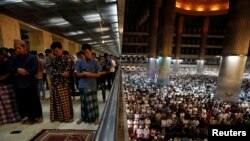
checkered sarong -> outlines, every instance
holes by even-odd
[[[86,93],[85,94],[83,89],[80,89],[81,106],[81,117],[84,121],[89,122],[95,122],[95,121],[99,116],[99,110],[98,105],[97,92],[95,91],[90,92]]]
[[[58,85],[56,86],[52,86],[51,88],[50,105],[50,117],[51,121],[55,121],[68,122],[73,119],[73,107],[70,95],[69,86],[67,85]]]
[[[16,100],[16,96],[12,85],[10,84],[2,84],[4,83],[0,84],[0,124],[9,123],[11,123],[16,122],[20,120],[20,117],[18,112]]]

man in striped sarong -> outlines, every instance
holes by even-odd
[[[59,42],[54,42],[51,44],[51,48],[53,51],[55,56],[51,61],[51,65],[50,63],[51,69],[51,74],[52,78],[51,82],[52,82],[51,86],[50,107],[50,119],[53,123],[54,121],[67,122],[73,122],[73,107],[70,95],[69,82],[69,77],[70,65],[67,57],[63,56],[63,52],[61,43]]]
[[[11,73],[10,75],[11,70],[10,61],[6,56],[7,53],[4,48],[0,48],[0,89],[0,125],[3,124],[8,123],[12,123],[16,122],[20,120],[20,116],[18,112],[16,100],[16,95],[14,91],[13,85],[11,84],[10,77]]]
[[[76,66],[76,73],[79,78],[79,85],[81,104],[81,117],[79,121],[77,121],[77,125],[84,121],[89,123],[93,123],[98,124],[99,122],[99,112],[97,94],[97,86],[96,78],[100,76],[102,74],[101,69],[101,67],[98,61],[92,57],[92,50],[90,45],[89,44],[86,44],[82,45],[82,50],[84,54],[85,58],[79,61]]]

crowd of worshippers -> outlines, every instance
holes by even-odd
[[[0,124],[19,122],[26,124],[43,123],[43,117],[41,101],[39,101],[49,97],[50,103],[50,121],[69,122],[73,122],[74,111],[73,110],[72,97],[80,96],[81,110],[81,116],[77,123],[85,122],[98,124],[99,120],[99,115],[97,95],[97,90],[101,90],[104,103],[106,100],[106,90],[111,89],[115,74],[116,71],[120,65],[119,58],[106,53],[97,57],[93,51],[92,53],[91,45],[86,44],[82,45],[82,50],[76,53],[76,55],[70,55],[68,51],[64,50],[62,44],[59,42],[53,42],[50,47],[45,50],[45,52],[37,53],[37,51],[30,51],[27,43],[23,40],[13,40],[14,48],[0,48]],[[49,89],[49,96],[44,92]]]
[[[249,97],[240,98],[238,102],[233,103],[214,99],[216,84],[216,79],[215,72],[208,72],[205,74],[196,74],[192,71],[180,71],[176,74],[171,74],[169,87],[163,88],[159,88],[153,80],[148,80],[145,71],[147,69],[136,69],[130,70],[126,68],[123,71],[124,83],[123,81],[125,98],[128,130],[130,139],[139,141],[164,140],[186,140],[190,141],[193,140],[200,141],[207,140],[208,134],[208,129],[209,125],[250,125],[250,104]],[[249,93],[249,87],[244,87],[249,84],[249,80],[244,80],[242,90],[245,94]]]

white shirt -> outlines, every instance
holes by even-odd
[[[135,116],[135,120],[140,118],[138,117],[140,116],[139,113],[136,113]]]
[[[172,124],[173,123],[171,119],[167,119],[166,124],[167,127],[170,127]]]
[[[116,64],[114,60],[112,58],[111,61],[112,64],[110,68],[110,72],[115,72],[115,68]]]
[[[145,119],[145,124],[147,125],[151,124],[151,120],[149,119]]]
[[[163,119],[161,121],[161,125],[162,127],[166,127],[167,125],[167,120]]]
[[[145,128],[143,132],[144,136],[143,134],[143,138],[148,139],[149,138],[150,130],[147,128]]]

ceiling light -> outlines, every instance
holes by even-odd
[[[24,1],[22,0],[5,0],[5,2],[15,3],[22,2]]]
[[[86,15],[83,15],[84,20],[87,22],[96,22],[101,21],[101,18],[99,13],[97,12],[89,12],[91,13],[87,13]]]
[[[93,0],[85,0],[83,1],[88,3],[89,2],[95,1]]]
[[[97,42],[91,42],[88,44],[92,45],[97,44]]]
[[[115,4],[113,4],[108,7],[109,13],[113,15],[117,15],[117,5]]]
[[[111,2],[116,2],[116,0],[105,0],[106,3]]]
[[[111,24],[112,28],[118,28],[118,22],[113,23]]]
[[[24,0],[24,2],[31,2],[37,5],[44,7],[54,6],[55,4],[55,3],[48,0],[39,1],[37,0]]]
[[[118,32],[118,23],[116,22],[117,23],[113,23],[111,24],[113,32]]]
[[[181,3],[177,2],[176,1],[176,6],[177,8],[181,8]]]
[[[82,41],[89,41],[93,39],[90,38],[86,38],[82,39]]]
[[[113,40],[105,40],[105,43],[109,43],[114,41]]]
[[[198,11],[204,11],[204,7],[203,6],[199,6],[195,9]]]
[[[114,15],[109,17],[110,18],[112,22],[118,22],[118,18],[117,15]]]
[[[118,28],[114,28],[113,31],[114,32],[118,32]]]
[[[66,21],[65,21],[63,22],[62,22],[54,24],[55,25],[59,26],[63,26],[70,25],[70,23]]]
[[[71,1],[76,3],[80,3],[80,0],[71,0]]]
[[[107,43],[106,45],[110,46],[115,44],[113,43]]]
[[[70,23],[64,19],[60,17],[55,17],[57,18],[52,18],[48,20],[49,25],[54,25],[61,26],[70,25]]]
[[[77,35],[84,34],[84,32],[82,31],[75,31],[77,32],[72,32],[64,33],[64,35],[69,36]]]
[[[113,22],[118,22],[118,17],[117,12],[118,14],[117,9],[117,4],[115,3],[111,3],[113,4],[110,4],[106,6],[103,8],[102,7],[102,11],[104,12],[100,13],[102,18],[103,18],[104,21],[108,21],[112,23]]]
[[[65,36],[73,36],[78,34],[75,32],[67,32],[69,33],[64,33]]]
[[[93,31],[95,32],[102,32],[110,30],[110,28],[106,27],[102,27],[102,31],[99,29],[101,28],[94,28]]]
[[[185,6],[184,9],[187,10],[191,10],[191,7],[189,6]]]
[[[119,33],[117,32],[115,33],[115,37],[119,38],[117,37],[119,37]]]
[[[101,36],[102,39],[105,39],[110,38],[110,35],[104,35],[106,36]]]
[[[75,32],[79,35],[80,34],[84,34],[84,32],[82,31],[77,31]]]
[[[215,11],[220,10],[220,7],[217,5],[215,5],[210,8],[211,11]]]
[[[97,44],[99,45],[95,45],[92,47],[100,47],[102,45]]]

